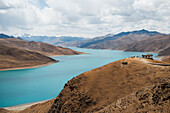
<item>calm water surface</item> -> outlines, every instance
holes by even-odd
[[[76,55],[64,56],[54,57],[52,58],[59,60],[60,62],[47,66],[33,69],[12,70],[10,71],[0,71],[0,107],[5,107],[35,102],[54,98],[57,96],[62,89],[65,83],[69,80],[83,72],[88,71],[89,71],[94,68],[99,67],[106,64],[120,59],[125,58],[132,56],[139,56],[147,53],[135,52],[126,52],[114,50],[101,50],[91,49],[71,48],[78,51],[84,52],[90,54]],[[153,54],[156,55],[158,54]]]

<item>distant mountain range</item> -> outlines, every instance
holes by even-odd
[[[159,34],[161,34],[155,31],[148,31],[143,29],[143,30],[128,32],[123,32],[116,34],[110,34],[105,36],[97,37],[87,41],[82,42],[79,47],[85,48],[102,49],[116,49],[122,46],[123,45],[138,41],[140,41],[146,39],[151,36],[153,36]]]
[[[129,32],[122,32],[114,35],[110,34],[105,36],[97,37],[89,40],[83,41],[78,44],[77,43],[77,47],[85,48],[98,49],[104,49],[121,50],[128,51],[145,52],[152,52],[159,53],[160,56],[169,55],[170,55],[170,35],[164,34],[154,31],[150,31],[142,29],[142,30],[135,31]]]
[[[0,38],[14,38],[14,36],[10,36],[2,33],[0,34]]]
[[[28,34],[23,36],[22,39],[30,41],[38,41],[48,43],[59,46],[67,46],[84,48],[99,49],[105,49],[120,50],[127,51],[146,52],[154,52],[159,54],[159,56],[166,56],[170,55],[170,35],[166,34],[163,34],[156,31],[150,31],[143,29],[142,30],[132,31],[127,32],[123,32],[116,34],[110,34],[103,36],[93,38],[73,37],[61,36],[63,37],[47,36],[34,36],[28,35]],[[22,38],[17,37],[20,39]],[[1,33],[0,37],[2,35]],[[4,34],[3,37],[5,36]]]
[[[37,41],[42,42],[48,43],[50,44],[60,46],[76,46],[76,44],[82,41],[88,40],[89,38],[78,37],[64,36],[57,37],[55,36],[32,36],[28,34],[24,35],[23,34],[22,38],[29,41],[34,41],[39,42]]]

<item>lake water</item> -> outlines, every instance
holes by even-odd
[[[5,107],[29,103],[46,100],[48,99],[52,99],[56,97],[62,89],[65,83],[69,80],[78,75],[82,73],[109,63],[120,59],[125,58],[132,56],[142,56],[140,55],[145,54],[147,53],[135,52],[126,52],[114,50],[101,50],[91,49],[71,48],[78,51],[84,52],[90,54],[76,55],[62,56],[56,57],[52,57],[54,58],[60,61],[60,62],[47,66],[38,68],[30,69],[15,70],[7,71],[0,71],[0,107]],[[158,54],[153,54],[156,55]]]

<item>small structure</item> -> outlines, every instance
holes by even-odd
[[[129,63],[127,62],[122,62],[123,65],[127,65]]]
[[[142,58],[151,59],[153,59],[153,55],[152,54],[148,54],[146,55],[142,55]]]
[[[124,66],[128,65],[128,62],[123,61],[121,65],[121,67],[125,67]]]

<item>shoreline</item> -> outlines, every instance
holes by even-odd
[[[50,55],[47,57],[52,57],[65,56],[71,56],[69,55]],[[89,53],[84,53],[82,52],[78,54],[72,54],[74,55],[78,55],[87,54]]]
[[[48,101],[52,100],[54,99],[51,99],[47,100],[41,101],[30,103],[17,105],[6,107],[1,107],[1,108],[11,111],[21,111],[25,109],[34,105],[44,103]]]
[[[12,70],[16,70],[29,69],[37,68],[47,66],[55,63],[57,62],[49,62],[49,63],[35,66],[23,67],[14,68],[0,69],[0,71],[7,71]]]
[[[60,62],[57,60],[57,62],[50,62],[46,64],[39,65],[35,66],[21,67],[11,68],[4,69],[0,69],[0,71],[4,71],[15,70],[30,69],[42,67],[50,65],[54,63]],[[53,57],[64,56],[68,56],[66,55],[50,55],[47,57]],[[85,54],[87,53],[83,53],[81,54],[77,54],[80,55]]]

